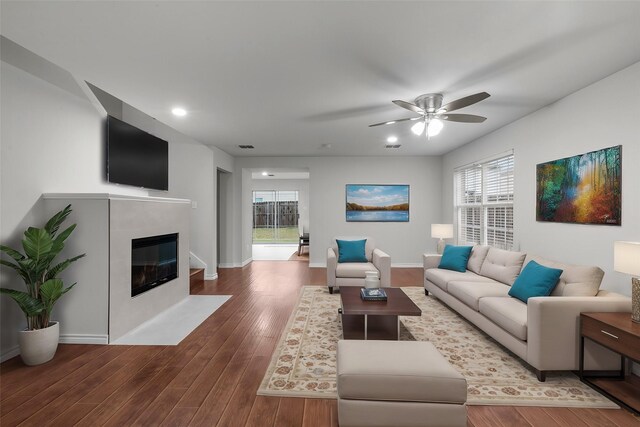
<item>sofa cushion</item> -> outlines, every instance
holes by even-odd
[[[519,274],[521,270],[526,254],[524,253],[504,250],[491,247],[488,251],[487,255],[481,267],[480,274],[506,284],[512,285]]]
[[[366,271],[373,271],[378,272],[377,268],[373,264],[369,262],[364,263],[360,262],[354,263],[338,263],[336,269],[336,277],[351,278],[366,278]]]
[[[600,287],[604,274],[603,270],[595,266],[588,266],[574,265],[551,261],[545,259],[534,255],[526,255],[525,265],[530,261],[535,261],[539,264],[549,267],[561,269],[564,271],[560,276],[558,283],[551,294],[553,296],[596,296]]]
[[[465,404],[467,396],[467,385],[465,379],[430,342],[408,341],[340,340],[337,347],[337,386],[338,396],[342,399],[377,401],[424,402],[455,404]]]
[[[532,297],[549,296],[557,284],[559,278],[563,271],[559,269],[543,266],[534,261],[529,261],[523,269],[509,291],[509,295],[527,303],[528,299]]]
[[[440,261],[439,268],[460,272],[465,272],[467,269],[467,265],[472,247],[470,246],[460,246],[446,245]]]
[[[348,263],[359,262],[366,263],[368,260],[365,253],[366,238],[361,240],[336,240],[338,247],[338,263]]]
[[[480,274],[481,267],[486,257],[490,247],[485,245],[475,245],[472,250],[467,265],[467,269],[477,274]]]
[[[517,338],[527,341],[527,305],[518,299],[509,297],[486,297],[479,300],[479,309],[480,313]]]
[[[447,283],[453,281],[480,282],[494,282],[493,280],[476,274],[469,271],[464,272],[464,273],[441,269],[427,269],[425,272],[425,279],[439,287],[445,291],[447,291]]]
[[[479,300],[484,297],[506,297],[510,288],[508,286],[498,282],[463,282],[453,281],[448,283],[447,287],[448,293],[455,297],[470,307],[477,311],[479,310]]]

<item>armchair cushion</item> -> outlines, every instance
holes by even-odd
[[[367,263],[368,261],[365,251],[366,239],[361,240],[336,240],[338,247],[338,263]]]
[[[556,286],[559,278],[564,270],[543,266],[531,260],[523,269],[510,289],[508,294],[526,303],[530,297],[548,296]]]
[[[347,263],[338,263],[336,270],[336,277],[345,278],[366,278],[366,271],[373,271],[378,272],[378,270],[372,263],[366,262],[352,262]]]

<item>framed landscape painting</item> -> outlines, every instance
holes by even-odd
[[[370,185],[346,184],[346,222],[409,222],[409,185]]]
[[[621,164],[622,146],[620,145],[575,156],[538,164],[536,172],[537,191],[536,216],[538,221],[590,224],[621,225]]]

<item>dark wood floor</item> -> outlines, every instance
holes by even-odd
[[[25,367],[17,357],[0,365],[0,426],[69,426],[73,425],[88,426],[192,426],[337,426],[337,406],[335,400],[265,397],[255,395],[277,341],[297,300],[300,286],[307,284],[325,284],[324,269],[310,269],[306,262],[256,261],[241,269],[221,269],[219,280],[203,282],[192,290],[199,294],[226,294],[234,296],[177,346],[119,346],[61,345],[53,361],[37,367]],[[471,406],[469,410],[469,426],[571,426],[625,426],[640,425],[639,420],[623,410]],[[422,269],[393,269],[392,282],[398,286],[421,285]]]

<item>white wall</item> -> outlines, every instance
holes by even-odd
[[[326,251],[334,235],[369,235],[375,238],[379,247],[391,255],[392,263],[398,265],[406,264],[421,265],[421,255],[426,251],[434,251],[436,242],[430,238],[430,224],[441,220],[441,169],[439,157],[269,157],[254,158],[235,158],[234,190],[237,197],[234,201],[236,212],[241,212],[241,221],[234,224],[234,239],[243,243],[234,250],[234,263],[239,264],[250,258],[251,244],[252,207],[251,196],[252,180],[250,170],[257,168],[274,169],[301,168],[309,170],[309,198],[310,262],[312,266],[326,266]],[[347,223],[345,217],[345,184],[410,184],[410,221],[406,223]]]
[[[522,251],[535,253],[550,259],[577,264],[597,265],[606,272],[602,287],[630,296],[630,277],[613,271],[613,242],[617,240],[640,241],[640,167],[640,63],[631,66],[540,110],[444,156],[442,171],[443,191],[442,195],[443,217],[445,221],[453,221],[453,168],[514,148],[515,160],[515,204],[514,209],[515,239]],[[622,226],[585,225],[537,222],[535,217],[536,165],[548,161],[575,155],[619,144],[623,145],[622,186]]]
[[[18,247],[22,232],[29,226],[42,223],[45,219],[39,201],[41,193],[111,193],[127,195],[148,195],[149,191],[106,183],[105,172],[104,111],[100,111],[89,98],[81,96],[82,90],[73,93],[13,66],[11,58],[3,52],[0,74],[1,107],[0,188],[0,241],[6,245]],[[153,195],[192,199],[198,201],[198,208],[192,211],[192,246],[215,272],[215,158],[212,150],[180,134],[167,126],[156,124],[152,133],[169,140],[170,160],[169,192],[152,192]],[[23,315],[12,300],[3,296],[0,300],[1,314],[0,357],[5,357],[14,350],[17,342],[16,331],[26,325]],[[22,288],[22,282],[11,272],[3,268],[0,276],[3,286]],[[132,109],[127,112],[129,118],[138,117],[139,122],[144,122],[139,114],[132,114]],[[229,158],[220,160],[229,164]]]
[[[308,230],[309,225],[309,179],[252,179],[251,188],[252,191],[264,190],[293,191],[298,191],[298,201],[299,223]]]

